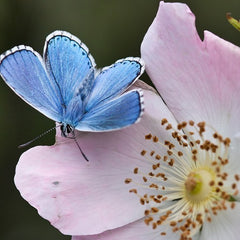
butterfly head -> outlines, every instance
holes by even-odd
[[[74,132],[74,126],[73,128],[70,124],[64,123],[62,123],[60,127],[62,136],[67,137],[68,137],[69,134]]]

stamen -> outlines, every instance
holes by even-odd
[[[203,122],[196,123],[191,120],[187,122],[182,122],[177,125],[176,129],[169,123],[167,119],[162,119],[161,125],[164,130],[169,132],[169,139],[164,140],[155,135],[155,133],[150,133],[145,136],[146,141],[151,140],[153,149],[142,150],[140,156],[149,163],[149,169],[145,172],[142,171],[140,166],[133,169],[134,179],[130,178],[125,179],[126,184],[133,184],[136,186],[128,191],[137,195],[141,205],[145,205],[147,208],[144,213],[145,217],[144,223],[156,231],[159,225],[169,225],[174,233],[179,233],[180,240],[190,240],[195,233],[200,230],[205,221],[211,224],[213,216],[217,216],[219,212],[228,209],[235,209],[234,196],[238,195],[238,189],[237,185],[240,180],[240,174],[233,175],[235,180],[229,184],[227,169],[229,149],[232,140],[223,137],[212,127]],[[205,132],[211,131],[212,140],[205,139]],[[165,236],[167,232],[161,231],[160,235]],[[148,189],[148,194],[144,193],[144,189]]]

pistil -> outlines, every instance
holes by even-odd
[[[214,189],[214,187],[210,185],[212,184],[210,183],[214,182],[214,176],[209,170],[203,169],[195,169],[197,170],[191,172],[188,176],[185,182],[185,188],[186,198],[190,201],[194,203],[205,201],[211,197],[213,193]]]

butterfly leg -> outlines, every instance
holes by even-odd
[[[63,123],[60,127],[61,131],[61,135],[64,137],[69,138],[74,140],[80,151],[82,155],[86,161],[89,161],[85,154],[83,152],[78,142],[77,141],[75,134],[74,129],[71,125]],[[72,134],[72,137],[69,136],[69,134]]]

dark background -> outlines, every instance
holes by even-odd
[[[68,31],[80,38],[89,48],[96,61],[98,67],[108,66],[118,59],[129,56],[139,56],[141,42],[158,9],[159,1],[153,0],[69,0],[0,0],[0,52],[2,53],[16,45],[23,44],[31,46],[42,54],[45,38],[48,34],[57,29]],[[1,212],[0,219],[0,240],[69,240],[70,236],[64,236],[38,215],[36,210],[29,205],[26,201],[22,199],[13,182],[15,167],[22,152],[28,148],[18,150],[17,146],[37,136],[46,130],[54,126],[54,122],[50,120],[29,106],[16,95],[4,82],[0,80],[0,123],[1,127],[0,142],[0,188],[1,192],[0,201]],[[236,18],[240,17],[240,0],[192,0],[186,1],[197,17],[196,24],[201,37],[205,28],[225,39],[239,45],[240,33],[228,24],[225,17],[225,12],[231,12]],[[54,144],[54,132],[35,143],[35,145],[46,144]],[[145,73],[142,79],[149,81]]]

